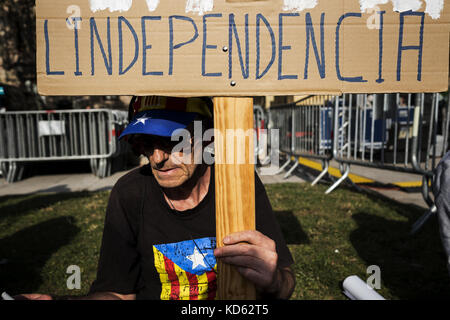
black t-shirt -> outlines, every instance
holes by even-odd
[[[138,299],[214,299],[216,294],[216,278],[217,266],[213,251],[216,247],[214,166],[211,167],[211,178],[207,194],[197,207],[180,212],[171,209],[164,198],[161,188],[153,176],[149,165],[134,170],[122,177],[112,189],[106,213],[104,230],[96,280],[92,284],[90,292],[115,292],[121,294],[136,294]],[[292,264],[293,260],[273,213],[262,182],[255,173],[256,229],[275,241],[278,255],[278,267],[286,267]]]

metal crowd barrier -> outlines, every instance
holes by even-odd
[[[417,232],[429,218],[437,213],[437,209],[431,196],[431,191],[429,187],[433,184],[434,178],[434,171],[439,161],[449,149],[448,141],[450,112],[450,101],[443,113],[442,111],[441,131],[442,135],[439,135],[439,112],[440,112],[438,95],[434,95],[431,103],[432,107],[429,113],[429,128],[424,128],[421,120],[426,112],[425,106],[427,103],[425,96],[421,95],[415,109],[414,118],[412,143],[413,149],[419,151],[413,153],[412,160],[412,164],[415,169],[422,174],[422,196],[427,203],[430,209],[421,217],[417,221],[413,226],[411,232],[413,234]],[[428,134],[426,144],[425,153],[420,152],[421,135],[425,132]],[[428,132],[424,131],[428,129]]]
[[[346,169],[343,173],[346,179],[351,164],[373,167],[388,170],[422,174],[422,196],[430,209],[413,226],[411,233],[417,232],[421,227],[436,211],[429,187],[432,183],[433,171],[437,164],[439,158],[443,156],[446,149],[448,136],[448,116],[449,108],[447,108],[445,124],[442,129],[443,135],[438,136],[439,93],[427,94],[421,93],[402,95],[398,94],[352,95],[343,95],[334,108],[339,108],[339,112],[335,114],[334,124],[336,133],[334,141],[333,155],[335,160],[344,165]],[[344,178],[331,186],[329,192],[337,187]],[[440,147],[438,143],[438,137],[442,137]]]
[[[267,156],[267,153],[270,142],[270,138],[267,134],[267,121],[268,121],[266,113],[262,107],[258,105],[254,105],[254,111],[255,147],[255,163],[258,164],[264,165],[270,162],[270,156]]]
[[[342,175],[325,193],[330,193],[349,177],[351,164],[363,166],[423,175],[422,195],[430,209],[413,225],[412,233],[417,232],[426,220],[437,211],[429,187],[432,182],[434,169],[449,147],[450,105],[445,108],[439,105],[439,93],[421,94],[348,94],[333,97],[325,96],[310,96],[295,103],[271,108],[270,113],[274,127],[280,129],[280,151],[287,155],[287,160],[277,173],[281,173],[295,158],[295,163],[285,175],[286,178],[298,167],[298,157],[308,157],[322,160],[324,169],[313,183],[317,183],[326,173],[331,159],[337,160]]]
[[[323,170],[313,182],[313,185],[320,181],[328,171],[329,163],[332,157],[332,130],[333,108],[336,97],[332,96],[309,96],[290,104],[274,107],[270,111],[271,118],[274,128],[280,129],[280,139],[279,144],[281,153],[287,154],[287,159],[278,172],[280,173],[294,160],[294,164],[284,176],[286,178],[290,176],[298,166],[300,157],[321,160],[323,165]]]
[[[97,110],[32,111],[0,113],[0,162],[1,170],[9,183],[21,180],[25,163],[40,161],[67,160],[90,160],[92,172],[99,177],[105,177],[111,174],[112,159],[121,155],[126,151],[127,146],[116,139],[127,123],[128,112],[103,109]]]
[[[350,164],[354,164],[396,171],[418,173],[411,163],[410,155],[414,153],[411,144],[414,109],[411,93],[407,96],[407,103],[403,103],[404,96],[397,94],[376,94],[372,95],[364,94],[347,94],[337,98],[335,107],[338,111],[334,118],[334,127],[333,156],[335,160],[344,165],[345,169],[343,173],[347,178]],[[339,185],[335,184],[330,191]],[[420,145],[423,139],[419,139]]]

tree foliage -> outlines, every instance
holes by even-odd
[[[6,90],[6,98],[3,106],[6,106],[8,110],[33,109],[38,109],[42,102],[41,98],[36,92],[36,60],[35,11],[35,0],[0,0],[0,85],[4,86]]]
[[[32,83],[36,83],[36,61],[35,12],[35,0],[2,0],[0,6],[0,66],[3,72],[0,75],[0,82],[11,85],[20,86],[24,86],[27,80],[31,81]]]

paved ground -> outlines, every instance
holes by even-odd
[[[0,196],[11,195],[26,194],[38,192],[67,192],[88,190],[89,191],[97,191],[111,189],[118,179],[130,170],[115,173],[109,177],[101,179],[89,173],[53,174],[55,175],[43,175],[33,176],[18,182],[8,184],[4,178],[0,178]],[[301,183],[305,181],[297,176],[292,176],[287,179],[283,179],[284,174],[280,174],[278,175],[264,175],[260,177],[264,183],[277,183],[282,182]]]
[[[361,178],[356,180],[373,180],[374,183],[370,183],[358,186],[372,192],[377,193],[383,197],[386,197],[402,203],[409,204],[421,207],[425,209],[429,208],[422,196],[420,188],[416,188],[411,191],[395,186],[394,183],[405,182],[417,182],[417,184],[421,185],[422,177],[421,175],[377,169],[353,165],[350,168],[350,173],[352,174],[352,178]],[[312,181],[320,173],[317,171],[313,171],[304,166],[299,166],[296,171],[296,174],[302,176],[305,181]],[[333,162],[329,165],[334,168],[339,168],[336,163]]]
[[[369,186],[370,189],[387,197],[403,203],[409,203],[428,209],[428,206],[422,196],[421,192],[417,188],[417,192],[407,192],[401,188],[397,188],[392,185],[396,183],[411,182],[416,182],[421,186],[422,179],[422,175],[400,172],[396,172],[353,165],[351,167],[351,173],[370,179],[382,184],[391,184],[391,186],[387,186],[383,187],[379,186]],[[334,162],[330,165],[334,166]]]
[[[67,173],[34,175],[16,183],[8,184],[4,178],[0,178],[0,196],[26,194],[38,192],[67,192],[87,190],[92,191],[106,190],[111,189],[117,180],[128,171],[122,171],[116,173],[109,177],[101,179],[89,173]],[[401,181],[421,181],[421,176],[389,171],[374,169],[365,167],[351,166],[352,173],[383,183],[389,183]],[[260,175],[261,179],[265,184],[285,182],[292,183],[310,183],[319,173],[304,166],[299,166],[291,176],[286,179],[284,177],[288,168],[280,174]],[[379,185],[376,187],[370,187],[370,189],[384,196],[401,202],[418,206],[428,208],[420,192],[406,192],[400,189],[391,186],[381,187]]]
[[[43,175],[30,177],[21,181],[10,184],[6,183],[5,179],[0,179],[0,196],[9,195],[28,194],[38,192],[49,192],[54,193],[80,191],[86,190],[91,191],[97,191],[111,189],[118,179],[128,171],[121,171],[123,172],[118,172],[107,178],[101,179],[89,173],[82,173],[78,174],[74,173],[68,174]]]

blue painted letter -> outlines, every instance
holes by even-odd
[[[50,48],[48,32],[48,20],[45,20],[44,25],[44,33],[46,48],[46,74],[49,75],[64,75],[64,71],[50,71]]]
[[[275,36],[273,31],[269,23],[265,17],[261,14],[256,15],[256,80],[260,79],[266,74],[273,64],[275,60],[276,52]],[[266,67],[264,71],[260,74],[260,23],[261,19],[263,21],[270,34],[272,47],[272,54],[271,59],[269,63]]]
[[[118,17],[118,24],[119,46],[119,75],[122,75],[132,68],[132,67],[136,62],[138,58],[139,50],[139,43],[137,35],[134,29],[127,19],[122,16]],[[129,66],[124,70],[123,69],[123,42],[122,29],[122,25],[123,21],[126,24],[133,36],[135,45],[135,54],[133,59]]]
[[[278,80],[289,79],[296,79],[299,77],[296,75],[283,75],[282,72],[282,62],[283,58],[282,54],[284,50],[290,50],[292,46],[283,46],[283,17],[295,16],[299,16],[299,14],[297,13],[280,13],[279,16],[279,46],[278,50],[279,54],[278,69]]]
[[[173,56],[174,50],[182,47],[186,45],[195,41],[198,37],[198,30],[196,25],[193,19],[190,18],[185,16],[170,16],[169,19],[169,38],[170,36],[169,43],[169,75],[173,75]],[[187,21],[189,22],[193,25],[194,29],[194,34],[192,38],[187,41],[174,45],[173,21],[173,19],[174,19]]]
[[[79,17],[72,17],[72,21],[74,28],[74,40],[75,56],[76,66],[76,70],[74,73],[75,76],[81,76],[82,74],[82,72],[80,72],[79,61],[79,50],[78,35],[78,31],[79,27],[78,22],[81,22],[83,18]],[[69,19],[67,17],[66,21],[69,23],[70,23]]]
[[[385,11],[379,11],[380,16],[379,35],[379,76],[377,80],[375,81],[378,83],[383,83],[384,81],[383,77],[382,76],[383,56],[383,35],[384,21],[384,17],[383,15],[387,12]]]
[[[340,30],[343,20],[349,17],[362,17],[361,13],[347,13],[343,15],[342,15],[339,20],[337,25],[336,32],[336,57],[335,55],[336,61],[336,70],[338,79],[342,81],[353,82],[367,82],[367,80],[364,80],[362,76],[356,77],[344,77],[341,75],[340,66],[339,56],[340,52]]]
[[[419,53],[418,58],[418,71],[417,80],[421,82],[422,74],[422,67],[423,45],[424,21],[425,16],[425,12],[418,12],[409,11],[400,13],[400,20],[399,43],[398,52],[397,75],[397,81],[401,81],[402,52],[408,50],[418,50]],[[404,46],[403,44],[404,24],[404,20],[405,16],[417,16],[421,17],[420,31],[419,38],[419,46]]]
[[[245,15],[245,38],[246,54],[245,69],[244,64],[242,56],[242,52],[239,38],[234,18],[234,14],[230,14],[229,17],[229,78],[232,79],[232,58],[233,38],[233,34],[235,35],[238,52],[239,59],[242,73],[244,79],[247,79],[249,76],[249,40],[248,19],[248,14]]]
[[[217,49],[217,45],[208,45],[207,42],[207,26],[206,22],[207,18],[212,17],[222,17],[222,14],[208,14],[203,16],[203,36],[202,57],[202,76],[215,77],[221,77],[223,73],[206,73],[206,49]]]
[[[108,57],[107,57],[101,40],[98,31],[96,23],[94,17],[90,18],[90,32],[91,54],[91,75],[95,75],[94,42],[94,32],[100,48],[104,61],[108,74],[108,75],[112,75],[112,61],[111,42],[110,21],[110,17],[107,18],[107,33],[108,53]]]
[[[317,47],[316,39],[315,38],[314,29],[310,13],[308,12],[305,17],[306,29],[306,54],[304,75],[304,79],[308,79],[308,69],[309,61],[310,41],[312,42],[315,55],[320,75],[322,79],[326,77],[325,62],[324,27],[324,23],[325,13],[322,13],[320,26],[321,40],[320,39],[321,51],[319,58],[319,53]]]
[[[145,21],[150,20],[161,20],[161,16],[144,16],[141,18],[142,34],[142,40],[143,54],[142,75],[145,76],[149,75],[162,76],[164,72],[156,71],[148,71],[147,73],[147,51],[151,49],[152,47],[153,46],[147,44],[146,25]]]

